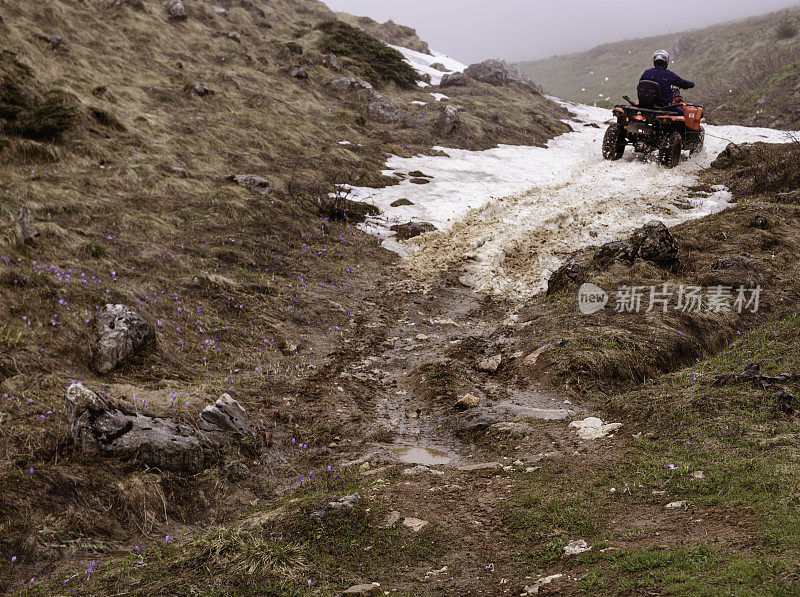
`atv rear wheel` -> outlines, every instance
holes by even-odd
[[[603,142],[602,153],[604,159],[613,161],[619,159],[623,156],[627,142],[625,136],[625,131],[623,126],[617,123],[610,125],[605,134]]]
[[[683,140],[680,134],[676,132],[672,132],[663,140],[659,150],[659,161],[662,166],[669,169],[676,167],[680,162],[683,146]]]
[[[697,138],[694,144],[690,150],[690,155],[694,155],[698,153],[703,150],[705,137],[705,130],[701,126],[697,134]]]

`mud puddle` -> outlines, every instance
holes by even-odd
[[[433,448],[421,446],[398,446],[391,449],[392,453],[402,463],[430,466],[443,465],[450,464],[453,459],[446,451]]]

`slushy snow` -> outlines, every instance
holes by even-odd
[[[479,152],[438,147],[449,156],[391,157],[386,164],[385,174],[419,172],[432,176],[428,185],[416,185],[405,179],[401,184],[381,189],[354,189],[354,198],[374,203],[382,213],[362,224],[362,229],[382,237],[384,246],[405,256],[404,266],[423,277],[446,269],[461,268],[461,280],[478,291],[520,297],[543,291],[549,278],[570,253],[584,247],[616,240],[655,218],[671,225],[720,211],[728,205],[731,195],[721,187],[704,197],[694,198],[688,187],[698,184],[698,174],[731,142],[788,142],[785,131],[733,126],[707,126],[706,149],[669,171],[628,147],[624,157],[615,163],[601,159],[602,136],[612,115],[610,110],[556,100],[575,114],[568,122],[575,130],[549,141],[547,148],[528,146],[503,146]],[[404,243],[393,240],[389,226],[410,221],[430,222],[440,230]],[[408,198],[414,205],[390,207],[399,198]]]

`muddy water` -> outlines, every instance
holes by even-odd
[[[432,448],[417,446],[399,446],[392,449],[392,452],[399,461],[404,463],[431,466],[448,464],[453,459],[446,452]]]

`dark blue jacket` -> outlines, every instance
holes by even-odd
[[[685,80],[669,70],[664,66],[659,65],[654,68],[645,71],[640,80],[656,81],[660,86],[661,90],[661,105],[668,106],[672,104],[673,97],[672,86],[682,89],[689,89],[695,86],[693,82]]]

